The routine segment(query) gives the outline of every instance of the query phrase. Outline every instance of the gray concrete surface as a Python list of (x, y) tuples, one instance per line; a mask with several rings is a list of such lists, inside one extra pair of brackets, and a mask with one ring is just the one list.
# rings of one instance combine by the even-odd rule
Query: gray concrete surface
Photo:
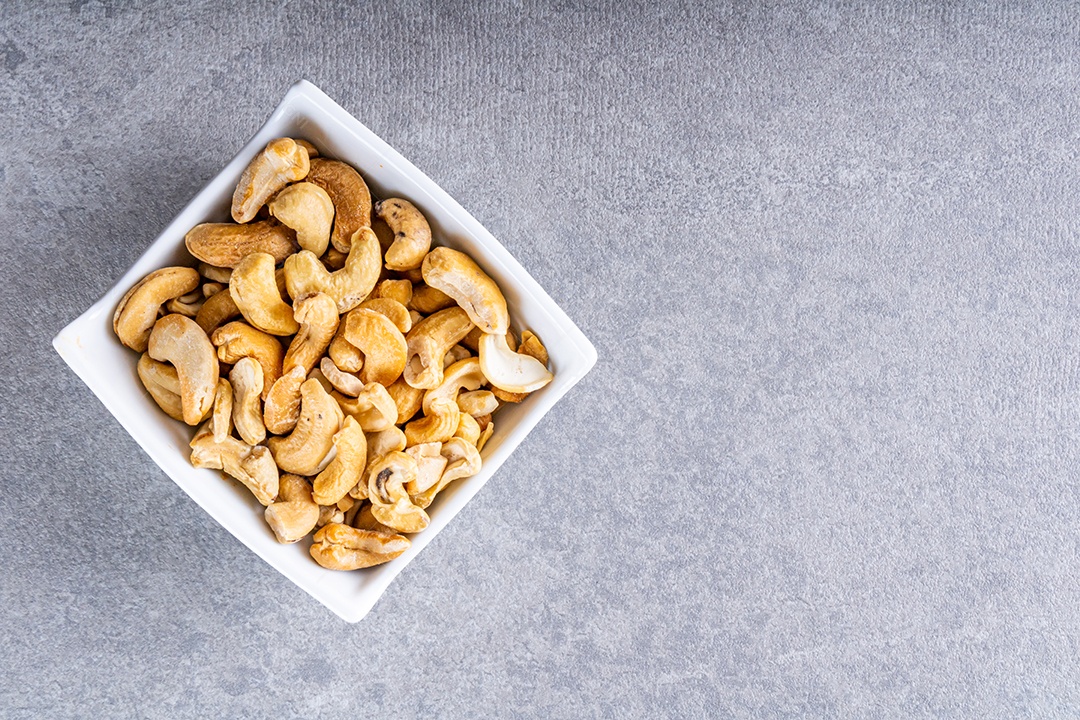
[[(99, 3), (5, 3), (0, 9), (0, 204), (3, 488), (0, 494), (1, 717), (668, 717), (1068, 717), (1080, 712), (1078, 544), (1080, 533), (1080, 296), (1077, 204), (1080, 13), (1047, 4), (735, 3), (707, 10), (690, 3), (342, 4)], [(348, 627), (222, 531), (154, 466), (50, 349), (51, 336), (106, 291), (168, 221), (257, 128), (293, 81), (310, 78), (440, 183), (499, 237), (593, 340), (601, 357), (593, 373), (548, 416), (488, 486), (403, 574), (362, 624)]]

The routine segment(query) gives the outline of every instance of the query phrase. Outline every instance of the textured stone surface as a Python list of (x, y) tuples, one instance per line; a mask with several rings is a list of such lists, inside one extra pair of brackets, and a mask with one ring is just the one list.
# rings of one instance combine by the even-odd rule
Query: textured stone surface
[[(218, 2), (147, 5), (76, 2), (0, 4), (0, 239), (4, 280), (0, 288), (3, 491), (0, 495), (0, 706), (3, 717), (370, 716), (614, 717), (661, 716), (1067, 716), (1080, 709), (1078, 527), (1080, 283), (1078, 279), (1078, 15), (1022, 1), (1002, 10), (966, 3), (919, 9), (912, 4), (740, 3), (707, 12), (690, 3), (426, 4), (241, 7)], [(310, 78), (435, 179), (496, 234), (596, 343), (597, 368), (548, 416), (471, 504), (404, 572), (362, 624), (346, 626), (225, 533), (161, 473), (50, 349), (49, 338), (109, 288), (164, 225), (254, 132), (294, 80)]]

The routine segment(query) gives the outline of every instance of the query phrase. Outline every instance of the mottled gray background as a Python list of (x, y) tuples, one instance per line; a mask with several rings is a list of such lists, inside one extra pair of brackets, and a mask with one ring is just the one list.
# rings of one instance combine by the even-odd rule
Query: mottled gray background
[[(0, 717), (483, 716), (500, 717), (1067, 716), (1079, 713), (1080, 335), (1078, 114), (1080, 13), (1039, 3), (965, 4), (736, 3), (712, 10), (672, 2), (523, 4), (404, 3), (386, 7), (164, 3), (5, 3), (0, 10), (0, 333), (0, 457)], [(403, 573), (361, 625), (345, 625), (224, 532), (161, 473), (52, 351), (48, 340), (108, 289), (179, 209), (242, 146), (296, 79), (309, 78), (424, 170), (492, 230), (594, 341), (601, 359), (450, 526)]]

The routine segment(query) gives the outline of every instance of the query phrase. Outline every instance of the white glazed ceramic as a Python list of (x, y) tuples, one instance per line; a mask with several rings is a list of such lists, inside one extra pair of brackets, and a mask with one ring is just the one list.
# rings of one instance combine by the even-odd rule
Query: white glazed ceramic
[[(53, 342), (55, 349), (156, 463), (212, 517), (267, 562), (349, 623), (361, 620), (400, 571), (410, 562), (485, 484), (546, 412), (594, 366), (597, 355), (588, 339), (500, 243), (441, 188), (315, 86), (304, 80), (293, 86), (265, 124), (236, 157), (188, 204), (134, 265), (104, 297), (59, 333)], [(137, 354), (122, 346), (111, 330), (112, 314), (123, 293), (147, 273), (164, 266), (195, 263), (184, 247), (184, 234), (201, 222), (228, 220), (232, 191), (247, 162), (272, 139), (284, 136), (310, 139), (326, 156), (341, 159), (360, 169), (376, 197), (401, 196), (414, 202), (429, 219), (437, 243), (466, 251), (497, 281), (506, 296), (514, 326), (535, 331), (548, 348), (555, 380), (517, 406), (505, 406), (496, 416), (496, 430), (484, 450), (482, 472), (447, 488), (430, 508), (431, 525), (413, 538), (412, 548), (394, 561), (375, 568), (352, 572), (335, 572), (321, 568), (308, 555), (310, 540), (293, 545), (279, 545), (263, 519), (263, 508), (245, 488), (214, 471), (193, 468), (188, 461), (191, 428), (164, 416), (143, 388), (136, 374)]]

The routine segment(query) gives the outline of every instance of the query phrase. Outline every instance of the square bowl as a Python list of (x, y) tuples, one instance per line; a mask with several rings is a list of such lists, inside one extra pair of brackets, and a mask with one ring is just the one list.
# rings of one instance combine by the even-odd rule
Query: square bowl
[[(405, 565), (416, 556), (492, 476), (545, 413), (596, 364), (596, 351), (586, 337), (506, 249), (475, 219), (434, 182), (311, 83), (302, 80), (291, 88), (270, 117), (233, 160), (185, 207), (109, 292), (53, 339), (54, 348), (161, 469), (206, 512), (264, 560), (349, 623), (362, 619)], [(429, 509), (431, 521), (427, 530), (412, 537), (412, 547), (395, 560), (373, 568), (350, 572), (329, 571), (316, 564), (308, 553), (310, 538), (294, 545), (279, 545), (263, 518), (263, 508), (240, 483), (223, 480), (218, 472), (190, 466), (188, 444), (194, 429), (166, 417), (144, 389), (136, 373), (138, 355), (121, 344), (112, 331), (112, 314), (123, 293), (145, 275), (163, 266), (196, 264), (183, 243), (186, 232), (198, 223), (228, 221), (233, 189), (250, 159), (275, 137), (302, 137), (314, 143), (324, 155), (348, 162), (361, 172), (376, 197), (402, 196), (414, 203), (428, 218), (436, 243), (467, 252), (499, 284), (507, 299), (513, 326), (534, 331), (545, 343), (556, 378), (518, 405), (508, 405), (499, 411), (495, 431), (482, 452), (482, 471), (447, 487)]]

